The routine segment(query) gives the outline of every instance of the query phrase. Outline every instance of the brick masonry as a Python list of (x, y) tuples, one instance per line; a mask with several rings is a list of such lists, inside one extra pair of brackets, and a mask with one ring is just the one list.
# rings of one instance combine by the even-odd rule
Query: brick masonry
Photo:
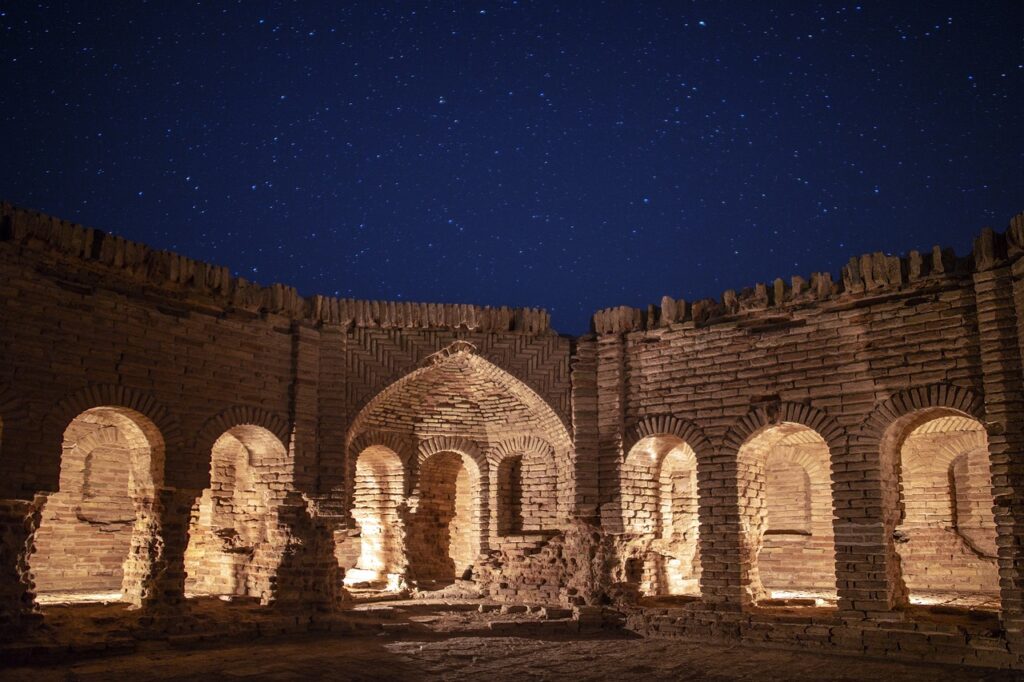
[[(724, 293), (720, 300), (684, 301), (667, 297), (646, 309), (612, 308), (595, 313), (592, 333), (576, 340), (557, 335), (543, 310), (302, 297), (287, 286), (260, 287), (213, 266), (4, 204), (0, 211), (0, 512), (0, 624), (16, 628), (36, 620), (35, 594), (109, 590), (145, 608), (177, 608), (189, 593), (249, 596), (269, 605), (331, 609), (345, 602), (345, 583), (418, 590), (464, 579), (503, 601), (596, 605), (611, 600), (628, 606), (636, 629), (663, 636), (741, 636), (789, 646), (820, 640), (836, 650), (922, 657), (945, 655), (985, 665), (1020, 665), (1024, 651), (1024, 453), (1024, 216), (1016, 216), (1004, 234), (985, 229), (966, 258), (938, 249), (901, 258), (874, 253), (850, 260), (837, 280), (825, 272)], [(913, 606), (929, 600), (998, 613), (998, 627), (987, 634), (920, 626)], [(793, 593), (818, 599), (801, 632), (771, 610)], [(685, 609), (660, 614), (643, 605), (653, 599), (685, 599)]]

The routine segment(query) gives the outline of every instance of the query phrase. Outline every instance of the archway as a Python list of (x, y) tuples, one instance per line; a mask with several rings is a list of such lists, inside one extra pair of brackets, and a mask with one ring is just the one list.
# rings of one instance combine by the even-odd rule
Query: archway
[(359, 555), (354, 569), (349, 569), (345, 576), (345, 585), (368, 583), (373, 587), (395, 590), (399, 588), (406, 570), (404, 520), (404, 471), (401, 461), (395, 452), (384, 446), (371, 446), (362, 451), (357, 458), (352, 515), (359, 530), (360, 544)]
[(641, 593), (649, 596), (692, 595), (699, 594), (700, 571), (697, 472), (696, 456), (690, 445), (678, 437), (669, 435), (654, 435), (640, 439), (630, 450), (622, 467), (621, 490), (623, 525), (626, 532), (640, 539), (644, 550), (634, 579), (638, 580)]
[(750, 561), (749, 588), (753, 600), (787, 600), (789, 604), (816, 605), (835, 602), (836, 597), (835, 552), (830, 452), (825, 440), (814, 430), (798, 423), (785, 422), (757, 430), (740, 448), (738, 456), (738, 477), (740, 516), (744, 529), (744, 561)]
[(417, 486), (407, 539), (410, 573), (420, 589), (443, 586), (459, 579), (468, 579), (481, 550), (480, 507), (480, 474), (476, 462), (466, 455), (451, 451), (442, 451), (429, 456), (420, 464)]
[(158, 428), (143, 414), (125, 407), (105, 406), (86, 410), (73, 419), (64, 431), (58, 492), (50, 495), (43, 508), (30, 562), (39, 602), (119, 600), (141, 603), (144, 581), (150, 574), (152, 557), (146, 546), (153, 540), (156, 529), (154, 498), (157, 486), (162, 484), (164, 460), (164, 442)]
[(287, 475), (289, 464), (286, 449), (276, 435), (261, 426), (246, 424), (230, 428), (215, 441), (211, 451), (210, 487), (204, 490), (193, 509), (189, 532), (189, 543), (185, 553), (186, 590), (189, 595), (253, 596), (265, 601), (270, 597), (272, 577), (276, 572), (281, 557), (268, 547), (273, 533), (274, 513), (285, 493), (276, 484), (282, 475)]
[(987, 435), (984, 426), (974, 418), (946, 408), (924, 409), (908, 416), (892, 426), (886, 441), (892, 452), (886, 453), (896, 467), (899, 484), (898, 505), (898, 524), (893, 535), (906, 598), (912, 603), (949, 605), (998, 610), (1000, 590)]
[[(356, 460), (366, 445), (377, 443), (407, 443), (409, 448), (436, 438), (466, 439), (476, 444), (488, 459), (481, 474), (487, 478), (497, 474), (502, 460), (511, 456), (522, 456), (522, 533), (558, 529), (570, 518), (574, 501), (574, 468), (571, 439), (563, 421), (545, 400), (520, 380), (477, 354), (471, 344), (458, 342), (447, 349), (428, 357), (423, 366), (392, 383), (370, 400), (353, 420), (347, 439), (346, 479), (350, 496), (355, 491)], [(488, 537), (502, 533), (490, 523), (497, 520), (496, 497), (485, 496), (482, 523)]]

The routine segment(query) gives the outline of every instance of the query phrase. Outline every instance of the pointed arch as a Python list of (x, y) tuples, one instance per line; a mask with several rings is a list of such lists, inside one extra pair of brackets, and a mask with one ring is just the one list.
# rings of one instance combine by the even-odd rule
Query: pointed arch
[(368, 401), (353, 419), (346, 440), (347, 445), (365, 428), (364, 424), (377, 407), (412, 383), (454, 362), (464, 362), (483, 378), (493, 381), (522, 403), (541, 415), (546, 437), (556, 449), (570, 449), (572, 444), (568, 428), (557, 412), (535, 391), (521, 380), (477, 354), (472, 344), (456, 342), (427, 358), (425, 365), (403, 376), (385, 388)]
[[(437, 438), (464, 438), (472, 442), (466, 452), (480, 470), (484, 487), (488, 482), (488, 465), (485, 454), (501, 454), (494, 447), (503, 442), (532, 438), (551, 446), (553, 471), (544, 474), (555, 481), (555, 501), (559, 523), (570, 515), (575, 483), (572, 440), (561, 418), (543, 398), (521, 381), (477, 354), (475, 347), (467, 342), (457, 341), (425, 359), (422, 366), (397, 380), (372, 398), (353, 419), (346, 437), (346, 499), (350, 507), (355, 460), (363, 446), (373, 440), (381, 442), (386, 432), (407, 465), (410, 483), (415, 482), (418, 463), (423, 460), (422, 449)], [(415, 459), (405, 457), (412, 443), (417, 443)]]

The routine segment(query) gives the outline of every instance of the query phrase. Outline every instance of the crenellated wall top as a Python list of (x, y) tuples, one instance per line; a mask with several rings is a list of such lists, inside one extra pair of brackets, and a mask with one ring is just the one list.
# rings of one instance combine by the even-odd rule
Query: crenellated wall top
[(260, 314), (269, 313), (312, 323), (374, 328), (417, 329), (463, 329), (486, 332), (512, 332), (533, 335), (551, 333), (549, 312), (542, 309), (480, 306), (461, 304), (349, 299), (318, 295), (302, 297), (294, 287), (278, 284), (265, 286), (232, 275), (228, 268), (191, 259), (174, 252), (153, 249), (143, 244), (6, 203), (0, 203), (0, 242), (12, 242), (29, 251), (49, 253), (80, 262), (84, 269), (115, 273), (128, 281), (157, 289), (171, 297), (203, 307)]
[(957, 257), (953, 250), (935, 247), (928, 253), (913, 251), (903, 257), (875, 253), (852, 257), (837, 280), (828, 272), (815, 272), (808, 278), (793, 275), (788, 282), (780, 278), (737, 291), (733, 289), (726, 290), (719, 299), (686, 300), (663, 296), (659, 305), (651, 304), (646, 309), (627, 306), (618, 306), (597, 311), (592, 318), (592, 331), (599, 335), (619, 334), (654, 329), (691, 321), (697, 326), (735, 320), (747, 314), (765, 313), (762, 326), (771, 326), (773, 310), (779, 313), (777, 324), (786, 325), (785, 313), (793, 309), (813, 304), (830, 303), (838, 306), (867, 304), (879, 298), (942, 285), (1016, 261), (1024, 252), (1024, 212), (1012, 218), (1006, 232), (998, 232), (986, 227), (975, 240), (973, 252), (965, 257)]

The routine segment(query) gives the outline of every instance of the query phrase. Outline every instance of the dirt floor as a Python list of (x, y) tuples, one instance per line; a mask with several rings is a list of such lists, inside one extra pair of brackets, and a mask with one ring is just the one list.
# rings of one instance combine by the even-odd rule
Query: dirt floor
[(600, 625), (582, 628), (568, 609), (429, 599), (391, 600), (362, 603), (322, 621), (310, 632), (302, 621), (244, 601), (196, 600), (189, 603), (188, 618), (176, 618), (171, 629), (158, 636), (145, 627), (148, 617), (121, 604), (81, 604), (44, 607), (45, 622), (28, 641), (0, 643), (0, 680), (205, 680), (215, 679), (306, 680), (516, 680), (676, 680), (754, 680), (758, 682), (801, 680), (937, 681), (984, 680), (996, 682), (1024, 679), (1024, 675), (1011, 672), (847, 657), (813, 652), (755, 648), (747, 645), (641, 638), (623, 629)]
[(897, 681), (940, 680), (1020, 680), (1020, 675), (1006, 672), (860, 659), (803, 652), (757, 649), (748, 647), (602, 636), (546, 639), (498, 636), (436, 635), (428, 638), (384, 633), (376, 637), (296, 636), (241, 645), (187, 650), (163, 649), (47, 667), (37, 666), (0, 670), (0, 679), (25, 681), (151, 679), (192, 680), (225, 679), (296, 680), (319, 679), (346, 680), (623, 680), (663, 679), (720, 681), (845, 680)]

